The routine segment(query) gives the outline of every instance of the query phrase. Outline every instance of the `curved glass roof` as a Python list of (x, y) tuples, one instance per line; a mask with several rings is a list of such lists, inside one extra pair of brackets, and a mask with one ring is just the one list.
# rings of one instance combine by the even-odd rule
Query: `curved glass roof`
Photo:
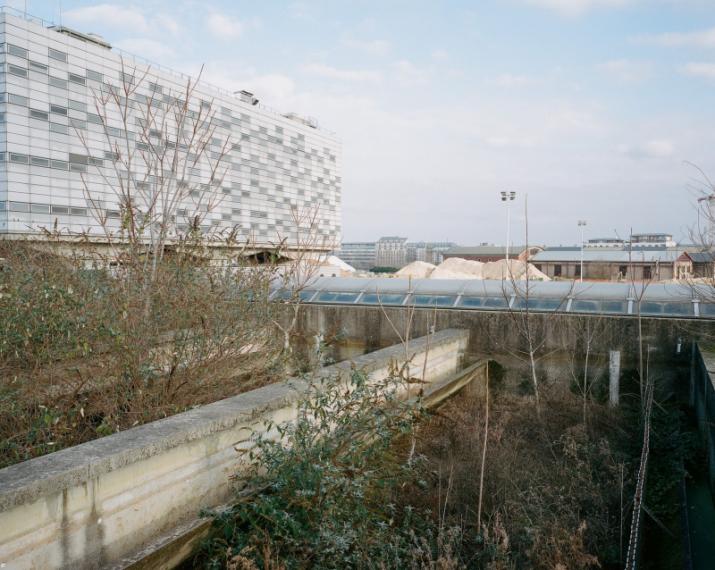
[[(655, 283), (649, 284), (574, 282), (559, 281), (553, 282), (534, 281), (529, 283), (528, 299), (525, 281), (473, 280), (321, 277), (313, 279), (301, 288), (300, 297), (303, 302), (312, 303), (405, 306), (451, 308), (466, 310), (532, 310), (538, 312), (561, 312), (591, 314), (634, 315), (681, 318), (686, 317), (715, 319), (715, 288), (702, 285), (696, 287), (677, 283)], [(291, 299), (290, 288), (276, 283), (272, 295), (273, 300)]]

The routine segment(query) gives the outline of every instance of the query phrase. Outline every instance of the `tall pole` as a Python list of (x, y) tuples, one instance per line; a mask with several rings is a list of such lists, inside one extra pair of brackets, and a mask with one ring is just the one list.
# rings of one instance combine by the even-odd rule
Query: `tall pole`
[(510, 234), (510, 204), (515, 198), (517, 192), (511, 191), (507, 192), (502, 190), (500, 193), (502, 202), (506, 202), (507, 210), (507, 223), (506, 234), (505, 257), (508, 267), (509, 256)]
[(509, 253), (510, 231), (510, 207), (511, 201), (507, 201), (507, 231), (506, 235), (505, 258), (508, 266), (509, 257)]
[(579, 220), (578, 225), (581, 231), (581, 236), (580, 259), (580, 282), (583, 282), (584, 264), (584, 228), (588, 223), (584, 220)]

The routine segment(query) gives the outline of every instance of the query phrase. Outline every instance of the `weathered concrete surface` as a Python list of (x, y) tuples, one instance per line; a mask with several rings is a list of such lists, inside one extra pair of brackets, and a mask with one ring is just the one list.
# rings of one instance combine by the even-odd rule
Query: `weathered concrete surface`
[(694, 347), (691, 370), (690, 397), (690, 405), (695, 411), (701, 437), (707, 455), (709, 483), (712, 495), (715, 499), (715, 349), (709, 343)]
[[(156, 541), (134, 555), (121, 561), (114, 567), (135, 570), (170, 570), (180, 566), (189, 559), (201, 542), (210, 532), (211, 520), (206, 518), (197, 518)], [(485, 393), (488, 361), (482, 360), (458, 371), (445, 379), (424, 385), (420, 395), (422, 404), (426, 408), (437, 408), (457, 393), (468, 390), (472, 394), (482, 398)]]
[[(338, 345), (338, 359), (343, 346), (348, 346), (352, 354), (360, 342), (366, 352), (399, 342), (397, 331), (403, 336), (408, 329), (411, 336), (416, 337), (426, 334), (429, 330), (462, 329), (470, 331), (468, 351), (473, 358), (497, 358), (527, 351), (525, 336), (519, 332), (525, 327), (518, 312), (420, 308), (305, 304), (300, 308), (297, 336), (307, 340), (319, 335), (327, 341), (333, 338), (340, 338)], [(582, 349), (580, 339), (587, 322), (599, 328), (590, 351), (607, 355), (610, 350), (619, 350), (622, 356), (621, 366), (623, 370), (637, 368), (639, 325), (637, 317), (531, 313), (529, 326), (535, 338), (542, 344), (541, 354), (578, 351)], [(641, 322), (643, 346), (651, 345), (651, 363), (668, 362), (675, 353), (679, 338), (687, 351), (691, 341), (715, 337), (715, 321), (642, 317)]]
[[(287, 382), (274, 384), (181, 414), (0, 470), (0, 563), (6, 568), (96, 568), (113, 566), (158, 538), (196, 517), (200, 509), (225, 503), (231, 493), (229, 478), (241, 465), (240, 451), (252, 446), (252, 435), (258, 432), (273, 435), (266, 428), (266, 422), (279, 423), (295, 419), (296, 403), (308, 384), (304, 379), (294, 378)], [(429, 337), (411, 341), (407, 352), (402, 344), (319, 370), (318, 377), (347, 377), (353, 368), (364, 370), (374, 379), (385, 378), (393, 367), (411, 358), (411, 375), (429, 382), (439, 381), (457, 370), (468, 341), (468, 332), (456, 330), (444, 330)]]

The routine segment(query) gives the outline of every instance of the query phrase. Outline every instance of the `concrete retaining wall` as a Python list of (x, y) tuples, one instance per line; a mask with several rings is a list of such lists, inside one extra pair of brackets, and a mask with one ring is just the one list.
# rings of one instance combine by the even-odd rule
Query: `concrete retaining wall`
[[(412, 310), (406, 307), (386, 307), (304, 304), (299, 315), (298, 333), (310, 347), (316, 334), (327, 341), (339, 337), (340, 356), (344, 345), (351, 355), (362, 348), (368, 351), (391, 345), (398, 341), (397, 330), (401, 333), (408, 329), (413, 337), (424, 335), (435, 326), (437, 331), (451, 328), (470, 330), (468, 352), (475, 358), (495, 358), (527, 350), (525, 340), (520, 333), (519, 313), (504, 311), (493, 311), (419, 308)], [(579, 332), (589, 320), (598, 325), (599, 331), (595, 337), (592, 352), (608, 355), (611, 350), (620, 351), (622, 356), (621, 369), (635, 368), (637, 364), (638, 346), (638, 319), (634, 317), (614, 316), (606, 317), (556, 313), (531, 313), (531, 325), (534, 337), (543, 342), (541, 353), (581, 350), (577, 340)], [(715, 321), (643, 317), (642, 322), (643, 344), (652, 346), (651, 362), (668, 364), (675, 353), (679, 340), (685, 351), (690, 351), (690, 342), (715, 336)]]
[(714, 498), (715, 496), (715, 369), (715, 350), (695, 346), (693, 353), (693, 360), (691, 370), (690, 397), (690, 405), (694, 409), (698, 423), (700, 435), (707, 455), (709, 485)]
[[(80, 568), (123, 567), (150, 543), (156, 544), (197, 518), (200, 509), (224, 504), (231, 496), (230, 475), (240, 468), (241, 455), (236, 451), (250, 447), (254, 432), (264, 432), (267, 419), (277, 423), (294, 419), (297, 401), (307, 385), (306, 380), (294, 378), (211, 404), (200, 408), (0, 470), (0, 564), (4, 568)], [(457, 371), (468, 342), (468, 331), (445, 330), (438, 333), (411, 341), (407, 355), (403, 345), (394, 346), (319, 370), (319, 377), (347, 377), (353, 367), (366, 371), (374, 379), (385, 378), (393, 367), (412, 357), (411, 377), (423, 377), (426, 382), (437, 382)]]

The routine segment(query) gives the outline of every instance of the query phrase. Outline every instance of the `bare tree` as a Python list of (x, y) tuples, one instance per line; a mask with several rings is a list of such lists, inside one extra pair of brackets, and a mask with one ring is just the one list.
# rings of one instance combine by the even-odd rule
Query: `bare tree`
[[(518, 358), (527, 361), (538, 415), (541, 415), (541, 394), (537, 362), (554, 351), (545, 351), (546, 345), (546, 338), (542, 331), (545, 330), (545, 320), (552, 320), (557, 318), (557, 312), (568, 300), (573, 284), (569, 292), (559, 299), (556, 306), (548, 313), (540, 314), (535, 317), (531, 299), (534, 285), (530, 274), (529, 256), (528, 195), (525, 199), (525, 222), (526, 258), (524, 262), (524, 270), (523, 279), (518, 279), (514, 272), (508, 267), (508, 280), (503, 280), (503, 292), (508, 308), (508, 313), (522, 343), (523, 349), (515, 348), (511, 353)], [(515, 300), (510, 303), (512, 294)]]
[(567, 333), (565, 346), (566, 352), (570, 357), (572, 377), (582, 397), (582, 405), (583, 423), (587, 424), (588, 412), (588, 404), (594, 387), (593, 368), (599, 365), (602, 355), (597, 352), (597, 343), (605, 333), (608, 323), (604, 315), (600, 314), (581, 316), (574, 315), (565, 320)]
[[(118, 85), (104, 83), (100, 90), (94, 92), (94, 109), (101, 123), (105, 157), (93, 157), (94, 145), (82, 131), (77, 132), (100, 182), (96, 184), (90, 176), (82, 176), (85, 195), (91, 211), (122, 264), (140, 272), (145, 291), (157, 280), (157, 271), (169, 243), (186, 244), (207, 231), (203, 223), (222, 201), (221, 187), (228, 168), (226, 158), (232, 147), (230, 136), (219, 132), (213, 102), (199, 99), (195, 90), (202, 74), (195, 79), (188, 79), (182, 91), (173, 92), (150, 82), (150, 68), (143, 71), (127, 66), (122, 58), (121, 80)], [(105, 195), (108, 188), (109, 200)]]

